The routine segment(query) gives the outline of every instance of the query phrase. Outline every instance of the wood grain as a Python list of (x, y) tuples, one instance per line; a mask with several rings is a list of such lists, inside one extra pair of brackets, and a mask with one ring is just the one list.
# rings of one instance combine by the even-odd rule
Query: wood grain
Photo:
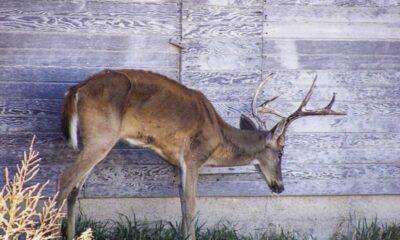
[[(83, 50), (108, 51), (129, 51), (136, 55), (140, 53), (143, 55), (154, 53), (177, 53), (177, 49), (170, 44), (169, 41), (170, 37), (166, 36), (150, 35), (134, 35), (118, 34), (114, 35), (106, 34), (79, 34), (61, 33), (59, 34), (43, 33), (19, 32), (17, 33), (4, 32), (0, 34), (0, 48), (37, 49), (54, 49)], [(25, 40), (29, 38), (29, 42)]]
[(155, 68), (159, 66), (163, 68), (177, 68), (177, 64), (179, 56), (174, 53), (159, 53), (147, 54), (125, 51), (85, 51), (75, 50), (77, 51), (67, 50), (27, 49), (0, 49), (0, 64), (10, 66), (17, 65), (40, 66), (50, 66), (101, 67), (105, 68), (109, 67), (116, 68)]
[[(362, 165), (351, 164), (347, 165), (303, 165), (299, 166), (292, 164), (283, 168), (286, 190), (283, 195), (298, 195), (305, 189), (312, 194), (332, 193), (336, 194), (361, 193), (388, 193), (392, 194), (399, 193), (399, 189), (396, 183), (399, 179), (394, 177), (386, 177), (392, 175), (399, 176), (400, 165), (375, 164), (371, 165), (366, 164)], [(84, 189), (84, 197), (107, 196), (122, 197), (177, 196), (178, 177), (175, 170), (171, 167), (167, 166), (141, 165), (132, 165), (128, 166), (103, 164), (93, 170)], [(199, 187), (199, 196), (262, 196), (270, 193), (265, 182), (259, 173), (247, 173), (243, 174), (208, 174), (200, 176)], [(42, 170), (32, 183), (48, 179), (52, 180), (46, 194), (54, 193), (54, 178), (62, 169), (58, 166), (50, 166), (42, 165)], [(10, 167), (11, 173), (15, 172), (15, 167)], [(341, 188), (336, 188), (337, 184), (341, 184)], [(301, 185), (301, 190), (297, 189)]]
[[(399, 89), (384, 86), (380, 87), (367, 87), (352, 85), (354, 86), (318, 86), (313, 93), (311, 102), (315, 101), (319, 102), (324, 101), (328, 102), (335, 91), (338, 95), (338, 101), (363, 101), (369, 99), (377, 99), (385, 101), (386, 100), (391, 101), (399, 98)], [(208, 98), (212, 101), (233, 102), (237, 101), (250, 102), (254, 94), (255, 86), (237, 88), (233, 85), (226, 85), (222, 87), (200, 87), (199, 90), (203, 91)], [(275, 96), (279, 95), (281, 100), (302, 101), (309, 88), (309, 85), (272, 84), (260, 95), (260, 99), (269, 99)]]
[(192, 0), (184, 0), (183, 3), (184, 3), (184, 7), (189, 6), (189, 7), (198, 5), (213, 6), (233, 7), (237, 8), (248, 7), (258, 7), (256, 8), (263, 6), (263, 1), (261, 0), (245, 0), (247, 1), (239, 0), (231, 0), (227, 1), (215, 0), (206, 0), (202, 1)]
[[(288, 88), (294, 85), (305, 86), (309, 86), (313, 78), (318, 74), (317, 86), (342, 86), (344, 87), (358, 85), (361, 87), (384, 86), (392, 86), (397, 83), (400, 76), (400, 72), (395, 70), (375, 70), (371, 69), (367, 70), (342, 70), (338, 69), (306, 70), (288, 70), (285, 69), (281, 70), (264, 70), (262, 79), (265, 79), (269, 74), (274, 73), (274, 75), (268, 83), (265, 89), (269, 89), (269, 87), (278, 84), (287, 85)], [(209, 87), (221, 87), (233, 85), (241, 87), (245, 86), (249, 87), (253, 86), (255, 88), (261, 79), (259, 72), (246, 72), (224, 71), (220, 70), (218, 71), (184, 71), (182, 79), (184, 84), (194, 88)]]
[(374, 55), (351, 55), (341, 54), (335, 55), (315, 54), (311, 55), (305, 54), (306, 55), (300, 54), (294, 57), (291, 55), (289, 56), (285, 54), (281, 54), (277, 55), (270, 55), (264, 56), (263, 66), (265, 70), (286, 69), (299, 69), (310, 70), (331, 69), (354, 70), (366, 70), (370, 69), (381, 70), (394, 70), (398, 71), (400, 68), (400, 56)]
[(271, 54), (276, 54), (287, 53), (289, 52), (295, 54), (313, 54), (317, 55), (324, 54), (331, 54), (362, 55), (391, 55), (398, 56), (400, 53), (400, 41), (368, 41), (352, 40), (348, 41), (338, 40), (295, 40), (289, 39), (269, 40), (267, 39), (264, 43), (264, 54), (268, 55)]
[(396, 39), (400, 38), (399, 23), (387, 23), (383, 24), (379, 23), (343, 23), (309, 22), (305, 23), (289, 22), (267, 22), (265, 28), (266, 32), (264, 37), (271, 38), (310, 39), (352, 39), (356, 40), (361, 39), (379, 40)]
[(385, 7), (400, 6), (400, 3), (396, 0), (374, 0), (358, 1), (336, 0), (312, 0), (314, 1), (306, 0), (267, 0), (266, 3), (268, 5), (292, 5), (311, 6), (315, 5), (330, 6), (355, 7), (353, 6), (370, 7)]
[(135, 19), (130, 16), (117, 16), (113, 15), (101, 16), (88, 16), (84, 15), (64, 16), (28, 14), (19, 15), (9, 14), (10, 15), (5, 14), (0, 17), (0, 31), (24, 31), (47, 32), (67, 32), (72, 33), (81, 32), (100, 33), (123, 34), (153, 34), (174, 36), (174, 35), (178, 34), (177, 22), (177, 18), (175, 17), (169, 20), (156, 20), (152, 17)]
[[(365, 6), (359, 7), (348, 7), (327, 5), (323, 6), (319, 5), (295, 5), (291, 6), (285, 5), (267, 5), (266, 7), (267, 13), (267, 22), (280, 22), (278, 21), (287, 22), (330, 22), (335, 23), (339, 22), (354, 23), (400, 23), (399, 7), (384, 8), (366, 7)], [(354, 1), (346, 1), (350, 3)], [(366, 0), (361, 2), (367, 2)]]
[[(52, 66), (42, 67), (44, 66), (0, 66), (0, 82), (18, 82), (33, 83), (38, 82), (43, 83), (47, 82), (56, 83), (77, 83), (86, 79), (90, 76), (96, 73), (105, 69), (104, 67), (88, 67)], [(159, 67), (160, 68), (149, 69), (147, 70), (152, 70), (169, 77), (172, 79), (177, 79), (178, 73), (178, 69), (167, 69)]]

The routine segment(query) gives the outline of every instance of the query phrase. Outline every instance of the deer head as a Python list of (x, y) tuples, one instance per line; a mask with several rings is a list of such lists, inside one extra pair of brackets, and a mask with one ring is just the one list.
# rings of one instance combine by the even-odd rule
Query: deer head
[[(342, 112), (338, 112), (331, 109), (335, 100), (335, 92), (328, 105), (323, 108), (312, 110), (306, 110), (306, 106), (311, 97), (314, 86), (317, 79), (317, 75), (314, 79), (309, 90), (297, 110), (289, 115), (282, 113), (267, 106), (270, 103), (278, 98), (280, 96), (277, 96), (265, 101), (261, 104), (257, 105), (257, 99), (261, 90), (273, 74), (270, 74), (265, 80), (260, 82), (255, 92), (252, 102), (252, 117), (256, 120), (257, 124), (253, 122), (250, 118), (244, 115), (241, 115), (240, 128), (250, 130), (262, 132), (263, 135), (266, 136), (266, 147), (264, 151), (256, 156), (257, 161), (257, 165), (256, 165), (265, 177), (268, 185), (273, 192), (280, 193), (284, 190), (281, 169), (281, 161), (285, 144), (285, 133), (290, 124), (295, 120), (307, 116), (330, 115), (345, 115), (346, 113)], [(271, 129), (267, 129), (265, 122), (259, 115), (263, 113), (275, 115), (282, 119)]]

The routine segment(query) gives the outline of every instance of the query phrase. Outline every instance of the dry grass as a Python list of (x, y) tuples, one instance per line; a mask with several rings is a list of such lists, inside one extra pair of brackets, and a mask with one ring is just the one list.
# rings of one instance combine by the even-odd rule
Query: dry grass
[[(7, 168), (4, 169), (5, 184), (2, 188), (0, 194), (0, 239), (9, 240), (19, 239), (34, 240), (39, 240), (60, 239), (60, 223), (63, 216), (62, 207), (56, 208), (56, 195), (45, 200), (42, 209), (38, 210), (39, 201), (44, 198), (42, 193), (48, 183), (27, 184), (35, 177), (39, 170), (39, 164), (40, 160), (38, 152), (33, 150), (34, 137), (28, 151), (24, 153), (24, 158), (19, 166), (17, 166), (17, 171), (11, 179)], [(77, 239), (82, 240), (92, 239), (92, 234), (90, 229)]]

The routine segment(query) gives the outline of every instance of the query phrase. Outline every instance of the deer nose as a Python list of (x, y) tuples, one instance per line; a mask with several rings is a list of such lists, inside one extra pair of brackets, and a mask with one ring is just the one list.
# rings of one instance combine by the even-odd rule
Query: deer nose
[(273, 181), (272, 180), (271, 185), (270, 187), (272, 192), (277, 193), (278, 193), (278, 194), (283, 192), (284, 190), (284, 186), (282, 182), (280, 181)]

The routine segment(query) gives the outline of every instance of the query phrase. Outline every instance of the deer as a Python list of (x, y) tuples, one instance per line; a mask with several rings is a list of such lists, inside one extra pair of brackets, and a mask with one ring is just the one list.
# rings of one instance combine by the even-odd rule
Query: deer
[[(308, 92), (298, 108), (289, 116), (267, 106), (278, 97), (275, 97), (258, 104), (257, 97), (272, 74), (258, 84), (251, 103), (251, 117), (242, 114), (240, 118), (240, 128), (236, 128), (225, 122), (204, 94), (199, 91), (189, 88), (165, 76), (148, 71), (129, 69), (108, 70), (94, 74), (86, 80), (69, 88), (64, 97), (62, 109), (62, 130), (70, 145), (76, 150), (80, 146), (80, 152), (76, 161), (59, 175), (57, 184), (58, 194), (57, 202), (61, 205), (66, 201), (67, 213), (67, 239), (72, 240), (75, 234), (75, 205), (80, 190), (94, 167), (103, 160), (117, 142), (122, 139), (132, 145), (150, 149), (167, 162), (178, 169), (180, 181), (179, 192), (181, 205), (183, 234), (191, 240), (195, 240), (196, 195), (199, 173), (203, 166), (238, 166), (255, 164), (272, 192), (279, 193), (284, 191), (281, 167), (281, 163), (285, 141), (285, 133), (290, 124), (295, 120), (302, 117), (324, 115), (345, 115), (345, 113), (332, 110), (335, 99), (335, 92), (327, 107), (314, 110), (306, 110), (305, 108), (311, 96), (317, 77), (315, 77)], [(271, 114), (281, 118), (272, 129), (267, 129), (265, 121), (261, 119), (261, 114)], [(78, 128), (80, 137), (80, 145), (78, 142)]]

